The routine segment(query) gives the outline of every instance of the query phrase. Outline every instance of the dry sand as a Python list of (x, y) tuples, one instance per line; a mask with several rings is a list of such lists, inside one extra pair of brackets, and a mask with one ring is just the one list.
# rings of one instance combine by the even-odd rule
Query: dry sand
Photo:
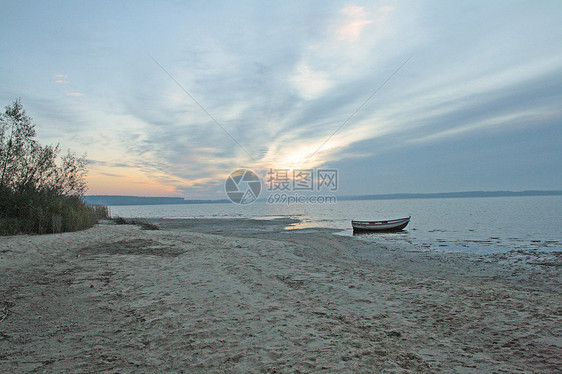
[(540, 254), (523, 251), (489, 255), (425, 252), (380, 241), (370, 242), (334, 235), (328, 230), (282, 231), (287, 221), (211, 220), (161, 220), (162, 231), (144, 231), (135, 226), (100, 225), (83, 232), (38, 236), (0, 237), (0, 372), (329, 372), (336, 373), (357, 372), (560, 372), (562, 352), (561, 323), (561, 257), (557, 254)]

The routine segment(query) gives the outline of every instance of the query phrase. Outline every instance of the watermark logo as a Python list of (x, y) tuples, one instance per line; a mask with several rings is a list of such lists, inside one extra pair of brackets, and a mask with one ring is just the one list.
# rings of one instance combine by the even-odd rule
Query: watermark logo
[[(338, 191), (338, 169), (269, 169), (265, 174), (266, 191), (270, 194), (264, 198), (267, 203), (272, 204), (280, 203), (285, 204), (334, 203), (338, 202), (336, 196), (325, 193)], [(248, 169), (238, 169), (230, 174), (225, 183), (225, 190), (229, 199), (233, 202), (239, 204), (249, 204), (257, 200), (261, 191), (261, 182), (259, 176), (254, 172)]]
[(249, 204), (255, 201), (259, 197), (261, 190), (261, 182), (259, 176), (251, 170), (247, 169), (238, 169), (229, 175), (225, 183), (225, 191), (229, 199), (233, 202), (239, 204)]
[(338, 169), (295, 169), (291, 170), (287, 169), (269, 169), (266, 176), (267, 191), (291, 191), (295, 192), (300, 191), (336, 191), (338, 188)]

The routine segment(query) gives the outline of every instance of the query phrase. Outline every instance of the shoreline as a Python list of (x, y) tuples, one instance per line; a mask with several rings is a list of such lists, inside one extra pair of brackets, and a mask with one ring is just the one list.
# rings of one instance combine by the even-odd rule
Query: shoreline
[(82, 232), (36, 236), (26, 235), (0, 238), (0, 274), (6, 274), (0, 288), (0, 320), (5, 315), (0, 325), (0, 370), (5, 371), (176, 371), (235, 372), (288, 371), (321, 372), (346, 371), (363, 372), (378, 371), (433, 372), (437, 371), (496, 372), (532, 371), (553, 372), (559, 369), (562, 349), (560, 301), (561, 259), (558, 254), (508, 253), (482, 254), (420, 251), (383, 240), (369, 242), (332, 234), (330, 229), (283, 230), (287, 220), (259, 220), (237, 219), (177, 220), (148, 220), (162, 227), (158, 231), (144, 231), (135, 226), (100, 225)]

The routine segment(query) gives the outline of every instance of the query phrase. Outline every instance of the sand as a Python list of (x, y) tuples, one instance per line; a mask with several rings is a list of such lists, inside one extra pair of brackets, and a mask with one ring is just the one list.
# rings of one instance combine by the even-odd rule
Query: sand
[(444, 372), (480, 373), (485, 372), (560, 372), (562, 355), (561, 258), (557, 253), (544, 254), (523, 251), (483, 255), (426, 251), (381, 240), (370, 241), (335, 235), (329, 230), (282, 230), (289, 221), (213, 220), (160, 220), (161, 231), (145, 231), (136, 226), (99, 225), (83, 232), (38, 236), (0, 237), (0, 372), (279, 372), (283, 373)]

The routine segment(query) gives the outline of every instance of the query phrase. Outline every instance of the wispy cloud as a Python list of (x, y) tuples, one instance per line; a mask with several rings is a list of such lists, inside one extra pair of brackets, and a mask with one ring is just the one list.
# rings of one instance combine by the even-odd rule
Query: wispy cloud
[[(508, 132), (515, 128), (541, 126), (544, 114), (559, 119), (559, 113), (552, 109), (560, 100), (562, 61), (556, 47), (560, 32), (541, 33), (543, 26), (528, 14), (545, 16), (546, 11), (519, 4), (508, 15), (503, 7), (492, 4), (467, 12), (467, 5), (452, 3), (447, 6), (431, 2), (413, 6), (398, 2), (378, 1), (362, 6), (333, 2), (321, 7), (316, 3), (297, 5), (292, 2), (263, 5), (228, 4), (218, 9), (197, 3), (167, 4), (149, 16), (139, 11), (120, 32), (112, 31), (110, 23), (92, 26), (64, 56), (64, 62), (57, 57), (50, 66), (83, 67), (74, 69), (49, 77), (38, 110), (52, 139), (62, 137), (80, 149), (88, 149), (98, 186), (112, 183), (119, 177), (138, 192), (144, 182), (149, 193), (162, 189), (179, 193), (213, 193), (222, 191), (221, 182), (234, 168), (249, 167), (254, 169), (314, 167), (337, 163), (349, 158), (372, 161), (374, 156), (400, 148), (430, 146), (489, 132)], [(310, 157), (409, 55), (414, 58), (314, 155)], [(150, 52), (193, 97), (188, 95), (145, 54)], [(517, 19), (530, 20), (538, 31), (517, 28)], [(88, 38), (107, 26), (103, 38)], [(52, 98), (53, 83), (59, 86), (56, 100)]]
[(58, 74), (57, 73), (54, 77), (55, 81), (55, 84), (67, 84), (69, 83), (68, 78), (66, 75)]
[(333, 86), (333, 82), (328, 79), (328, 75), (326, 73), (318, 71), (313, 71), (308, 65), (301, 65), (297, 67), (297, 71), (291, 79), (292, 84), (300, 95), (305, 99), (310, 100), (318, 97), (324, 93)]
[(338, 39), (341, 40), (354, 41), (358, 39), (361, 33), (365, 26), (374, 22), (374, 20), (365, 11), (365, 7), (361, 7), (353, 5), (348, 5), (340, 11), (345, 17), (344, 21), (337, 31)]

